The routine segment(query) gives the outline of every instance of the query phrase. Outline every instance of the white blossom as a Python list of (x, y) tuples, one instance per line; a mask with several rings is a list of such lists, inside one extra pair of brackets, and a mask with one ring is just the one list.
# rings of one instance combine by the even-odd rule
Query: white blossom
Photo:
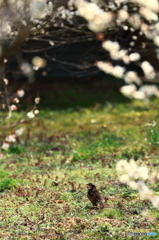
[(19, 99), (18, 98), (14, 98), (13, 101), (15, 103), (19, 103)]
[(110, 51), (110, 55), (111, 59), (118, 60), (119, 58), (119, 51)]
[(123, 9), (122, 9), (118, 11), (118, 18), (122, 21), (126, 21), (129, 17), (129, 15), (127, 11)]
[(24, 90), (20, 89), (16, 91), (18, 92), (17, 93), (18, 97), (22, 98), (23, 97), (25, 93)]
[(130, 159), (129, 164), (130, 168), (132, 172), (136, 172), (138, 167), (135, 161), (133, 160), (135, 159)]
[(112, 74), (116, 77), (118, 78), (122, 78), (124, 74), (125, 70), (125, 68), (120, 66), (116, 65), (113, 70)]
[(18, 137), (19, 136), (23, 133), (24, 129), (25, 128), (20, 128), (16, 130), (15, 133)]
[(139, 85), (141, 85), (141, 81), (139, 77), (138, 77), (136, 72), (132, 71), (130, 71), (126, 72), (126, 74), (124, 75), (124, 79), (126, 83), (130, 84), (134, 82), (135, 83)]
[(142, 5), (148, 8), (149, 9), (150, 9), (155, 12), (157, 12), (155, 13), (159, 12), (159, 5), (158, 0), (134, 0), (134, 2), (138, 2), (137, 3)]
[(134, 91), (135, 93), (137, 89), (135, 85), (133, 84), (129, 84), (131, 85), (126, 85), (121, 87), (120, 90), (120, 92), (124, 95), (128, 97), (133, 97)]
[(116, 166), (116, 170), (119, 171), (124, 171), (125, 168), (126, 170), (129, 166), (128, 162), (125, 160), (122, 160), (118, 161), (118, 162)]
[(102, 44), (102, 46), (105, 50), (110, 51), (117, 51), (121, 48), (120, 47), (119, 43), (115, 41), (115, 42), (108, 40), (106, 42), (105, 40)]
[(144, 93), (147, 97), (150, 97), (154, 95), (155, 96), (159, 97), (159, 91), (156, 85), (143, 85), (145, 86), (141, 86), (139, 90), (140, 91)]
[(103, 11), (94, 3), (90, 3), (83, 1), (79, 1), (77, 4), (79, 13), (80, 15), (86, 18), (86, 20), (91, 21), (93, 21), (96, 14), (97, 15), (99, 14)]
[(50, 40), (49, 43), (52, 47), (53, 46), (56, 44), (54, 42)]
[(15, 142), (16, 140), (16, 135), (14, 134), (12, 134), (7, 137), (5, 139), (6, 142)]
[(89, 3), (85, 1), (81, 0), (76, 0), (76, 4), (78, 8), (78, 14), (83, 17), (88, 21), (88, 26), (90, 29), (91, 30), (95, 32), (99, 32), (105, 29), (110, 23), (113, 19), (113, 14), (110, 12), (106, 12), (101, 9), (94, 3)]
[(13, 111), (17, 110), (18, 109), (16, 105), (12, 104), (10, 107), (10, 110)]
[(35, 56), (34, 58), (33, 56), (32, 63), (35, 67), (41, 68), (45, 67), (47, 63), (45, 59), (38, 56)]
[(128, 180), (128, 185), (134, 190), (138, 190), (138, 185), (135, 181), (131, 180), (129, 182)]
[(132, 38), (133, 40), (137, 40), (138, 37), (135, 35), (133, 35)]
[(145, 17), (148, 21), (157, 21), (158, 19), (158, 17), (156, 13), (152, 12), (149, 8), (145, 7), (141, 7), (140, 10), (140, 12), (141, 16)]
[(2, 149), (5, 150), (7, 150), (10, 146), (10, 144), (5, 142), (2, 144)]
[(127, 54), (127, 50), (123, 49), (121, 49), (118, 54), (119, 54), (119, 58), (121, 58), (121, 59)]
[(139, 61), (140, 59), (140, 54), (138, 53), (131, 53), (129, 56), (130, 61)]
[(39, 114), (39, 110), (37, 108), (34, 112), (35, 115)]
[(123, 28), (126, 32), (129, 28), (127, 27), (129, 26), (124, 25)]
[(4, 78), (3, 80), (6, 86), (7, 85), (8, 85), (9, 82), (8, 79)]
[(31, 111), (27, 113), (27, 116), (30, 118), (34, 118), (35, 116), (35, 114)]
[(97, 63), (97, 67), (98, 67), (102, 70), (107, 73), (112, 74), (113, 70), (113, 67), (111, 63), (107, 62), (104, 62), (100, 61)]
[(140, 166), (142, 167), (138, 167), (137, 171), (138, 177), (139, 178), (144, 180), (148, 179), (148, 168), (145, 166)]
[(116, 168), (116, 170), (121, 174), (123, 174), (119, 176), (119, 180), (124, 183), (125, 183), (134, 190), (137, 190), (139, 193), (142, 199), (145, 199), (150, 200), (154, 207), (159, 208), (159, 197), (157, 196), (155, 196), (154, 192), (147, 186), (143, 180), (149, 180), (154, 182), (154, 178), (156, 178), (156, 172), (155, 174), (154, 172), (152, 177), (151, 175), (149, 179), (148, 168), (145, 166), (138, 166), (136, 162), (132, 159), (128, 162), (125, 160), (121, 160), (117, 163)]
[(108, 62), (103, 62), (99, 61), (97, 64), (98, 67), (105, 72), (111, 74), (116, 77), (121, 78), (123, 77), (125, 70), (125, 68), (118, 65), (114, 66), (112, 65)]
[(135, 42), (133, 41), (132, 40), (129, 44), (131, 47), (135, 46)]
[(134, 96), (132, 97), (138, 100), (145, 100), (146, 98), (146, 96), (144, 92), (140, 91), (135, 91), (137, 92), (134, 92), (132, 96)]
[(40, 98), (38, 97), (35, 98), (35, 103), (38, 104), (40, 102)]
[(122, 59), (125, 64), (129, 64), (130, 62), (129, 56), (127, 55), (126, 55), (122, 57)]
[(119, 181), (122, 183), (127, 183), (129, 180), (129, 176), (126, 174), (124, 174), (119, 177)]
[(145, 185), (144, 181), (140, 180), (139, 182), (138, 180), (138, 184), (139, 188), (138, 189), (140, 194), (143, 199), (146, 199), (151, 200), (153, 196), (153, 192), (149, 187)]
[(159, 208), (159, 197), (158, 196), (154, 196), (151, 201), (153, 205), (155, 208)]
[(142, 62), (141, 67), (146, 77), (149, 78), (150, 77), (153, 72), (154, 74), (154, 78), (155, 76), (155, 74), (153, 66), (147, 61), (143, 61), (145, 62)]

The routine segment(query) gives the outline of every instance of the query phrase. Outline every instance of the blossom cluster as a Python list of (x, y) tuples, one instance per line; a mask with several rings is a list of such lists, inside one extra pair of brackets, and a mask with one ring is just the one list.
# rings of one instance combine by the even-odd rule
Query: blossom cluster
[(10, 135), (6, 137), (2, 145), (2, 149), (5, 150), (7, 150), (11, 145), (12, 144), (16, 142), (17, 141), (18, 142), (19, 141), (19, 137), (23, 132), (24, 129), (22, 128), (17, 129), (16, 131), (12, 131)]
[[(7, 0), (7, 5), (4, 0), (0, 0), (0, 13), (1, 17), (0, 32), (0, 39), (11, 38), (17, 36), (18, 32), (21, 27), (28, 27), (29, 33), (31, 35), (44, 34), (48, 31), (45, 30), (53, 26), (57, 27), (58, 26), (62, 26), (61, 19), (63, 20), (67, 19), (69, 21), (76, 15), (76, 11), (71, 11), (75, 8), (74, 4), (75, 0), (68, 0), (67, 4), (68, 10), (63, 5), (63, 1), (61, 1), (59, 5), (58, 1), (48, 0), (29, 0), (25, 1), (19, 0)], [(56, 3), (59, 6), (56, 10)], [(56, 20), (60, 18), (60, 21)]]
[(97, 64), (98, 67), (105, 72), (109, 74), (111, 74), (116, 77), (121, 78), (123, 77), (125, 70), (125, 68), (118, 65), (114, 66), (109, 62), (106, 62), (98, 61)]
[[(111, 27), (115, 29), (121, 29), (131, 36), (128, 43), (123, 45), (125, 39), (120, 39), (117, 42), (118, 36), (113, 37), (109, 36), (109, 31), (106, 35), (105, 39), (103, 39), (102, 46), (109, 54), (109, 58), (106, 62), (98, 61), (96, 64), (101, 70), (116, 77), (124, 79), (126, 85), (120, 89), (123, 94), (129, 97), (147, 101), (152, 95), (159, 96), (157, 87), (148, 85), (142, 86), (144, 80), (147, 81), (159, 80), (159, 74), (151, 62), (146, 59), (142, 58), (142, 54), (147, 51), (151, 51), (150, 46), (153, 48), (156, 55), (156, 59), (159, 60), (159, 2), (156, 0), (149, 1), (143, 0), (137, 0), (131, 1), (132, 7), (130, 10), (129, 1), (123, 0), (107, 1), (107, 3), (101, 10), (95, 3), (99, 2), (92, 0), (93, 4), (83, 0), (81, 0), (76, 2), (79, 15), (85, 18), (88, 22), (88, 26), (92, 31), (100, 33), (101, 31), (106, 32)], [(143, 75), (133, 70), (127, 70), (129, 64), (133, 64), (141, 68)]]
[(155, 195), (153, 191), (147, 186), (146, 187), (145, 181), (150, 181), (148, 182), (154, 183), (155, 181), (159, 181), (159, 174), (156, 172), (152, 172), (150, 175), (148, 168), (145, 166), (138, 166), (136, 162), (132, 159), (128, 162), (125, 160), (120, 160), (117, 164), (116, 169), (121, 175), (119, 176), (119, 180), (123, 183), (125, 183), (131, 188), (134, 190), (137, 190), (142, 198), (147, 200), (151, 201), (154, 207), (159, 209), (159, 197)]
[(145, 100), (145, 101), (149, 99), (152, 95), (153, 96), (159, 97), (159, 91), (156, 85), (143, 85), (139, 88), (137, 89), (136, 85), (132, 84), (130, 84), (128, 85), (122, 86), (120, 89), (121, 93), (126, 96), (130, 98), (134, 98), (140, 100)]
[[(0, 110), (6, 111), (4, 110), (9, 110), (9, 114), (7, 118), (10, 118), (12, 114), (12, 112), (18, 110), (18, 105), (20, 101), (20, 98), (23, 98), (25, 94), (25, 91), (22, 89), (18, 89), (11, 97), (7, 96), (7, 91), (8, 93), (7, 86), (9, 84), (9, 80), (5, 78), (3, 80), (5, 84), (6, 93), (4, 95), (1, 91), (0, 99), (1, 97), (1, 102), (2, 102), (0, 106)], [(38, 98), (37, 96), (34, 101), (34, 104), (31, 110), (27, 112), (27, 117), (30, 118), (34, 118), (39, 112), (39, 110), (37, 108), (37, 104), (39, 104), (40, 100), (39, 96)]]
[(9, 80), (5, 78), (3, 78), (3, 80), (5, 87), (5, 91), (3, 92), (1, 92), (0, 97), (1, 102), (0, 105), (0, 110), (7, 111), (5, 110), (9, 111), (9, 113), (8, 117), (5, 118), (10, 118), (12, 114), (13, 111), (18, 110), (18, 103), (20, 102), (20, 98), (23, 98), (25, 94), (25, 93), (23, 89), (19, 89), (12, 95), (14, 96), (9, 96), (8, 94), (8, 90)]
[(75, 2), (77, 2), (78, 10), (78, 14), (83, 17), (88, 21), (88, 26), (92, 31), (97, 32), (102, 31), (111, 24), (112, 20), (113, 22), (114, 14), (111, 12), (113, 11), (106, 12), (101, 9), (94, 3), (88, 3), (88, 2), (81, 0), (79, 0)]
[[(10, 92), (8, 90), (9, 80), (5, 78), (3, 78), (3, 80), (5, 88), (4, 92), (0, 92), (0, 96), (1, 104), (0, 102), (1, 120), (2, 128), (5, 128), (5, 123), (4, 125), (5, 120), (11, 118), (14, 111), (17, 111), (19, 108), (20, 98), (23, 98), (25, 94), (25, 92), (23, 89), (19, 89), (11, 95), (7, 94)], [(8, 124), (7, 128), (17, 126), (35, 117), (39, 112), (39, 111), (37, 108), (38, 103), (39, 105), (40, 99), (39, 97), (36, 97), (34, 101), (34, 104), (30, 109), (26, 111), (26, 115), (23, 116), (23, 118), (19, 119), (9, 126)], [(12, 131), (10, 135), (6, 137), (1, 147), (3, 150), (7, 150), (13, 143), (18, 142), (19, 142), (19, 137), (22, 133), (23, 132), (23, 128), (21, 128), (15, 131)]]

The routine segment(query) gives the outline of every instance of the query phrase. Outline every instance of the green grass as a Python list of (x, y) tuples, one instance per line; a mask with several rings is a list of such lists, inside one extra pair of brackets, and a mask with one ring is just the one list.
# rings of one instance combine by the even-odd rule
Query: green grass
[[(38, 117), (24, 126), (25, 130), (24, 134), (20, 138), (20, 143), (14, 143), (9, 150), (0, 152), (0, 239), (6, 240), (43, 239), (102, 239), (131, 239), (128, 232), (156, 232), (159, 226), (158, 218), (159, 212), (154, 208), (150, 202), (141, 200), (137, 192), (132, 190), (128, 187), (120, 184), (118, 179), (118, 175), (115, 169), (116, 163), (121, 159), (129, 159), (134, 158), (139, 165), (147, 165), (149, 169), (157, 171), (159, 163), (158, 154), (159, 131), (158, 120), (158, 107), (159, 101), (156, 100), (150, 103), (150, 109), (146, 108), (143, 103), (136, 101), (129, 103), (106, 103), (104, 106), (99, 104), (89, 108), (69, 109), (58, 111), (41, 111)], [(95, 183), (103, 196), (109, 197), (105, 209), (92, 208), (91, 204), (87, 198), (87, 189), (85, 184), (90, 182)], [(5, 136), (9, 135), (9, 131), (1, 131), (1, 144)], [(153, 189), (159, 196), (158, 187), (158, 183), (153, 185)], [(156, 121), (157, 125), (153, 127), (144, 125), (152, 122)], [(143, 209), (149, 211), (149, 216), (142, 216)], [(134, 239), (151, 239), (143, 236), (141, 237), (134, 237)], [(30, 129), (30, 135), (28, 136), (28, 129)], [(16, 114), (15, 119), (19, 116)]]

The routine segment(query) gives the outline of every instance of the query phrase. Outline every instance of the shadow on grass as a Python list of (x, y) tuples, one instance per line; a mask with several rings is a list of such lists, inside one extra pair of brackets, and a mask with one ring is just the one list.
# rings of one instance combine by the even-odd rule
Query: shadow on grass
[(54, 80), (56, 79), (44, 80), (37, 80), (31, 87), (28, 93), (28, 105), (31, 100), (37, 93), (40, 95), (41, 99), (40, 107), (42, 108), (55, 110), (71, 108), (77, 110), (81, 107), (93, 107), (97, 104), (103, 104), (107, 102), (118, 103), (130, 102), (129, 98), (125, 98), (119, 91), (119, 88), (124, 84), (123, 80), (114, 78), (110, 76), (106, 76), (105, 78), (80, 79), (60, 79)]

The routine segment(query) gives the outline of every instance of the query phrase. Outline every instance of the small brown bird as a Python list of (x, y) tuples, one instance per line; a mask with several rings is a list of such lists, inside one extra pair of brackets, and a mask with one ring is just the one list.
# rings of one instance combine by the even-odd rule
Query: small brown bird
[(98, 190), (97, 190), (95, 185), (91, 183), (86, 184), (88, 187), (88, 191), (87, 196), (90, 201), (91, 201), (94, 206), (98, 206), (99, 203), (100, 208), (104, 208), (105, 206), (103, 202), (103, 200)]

